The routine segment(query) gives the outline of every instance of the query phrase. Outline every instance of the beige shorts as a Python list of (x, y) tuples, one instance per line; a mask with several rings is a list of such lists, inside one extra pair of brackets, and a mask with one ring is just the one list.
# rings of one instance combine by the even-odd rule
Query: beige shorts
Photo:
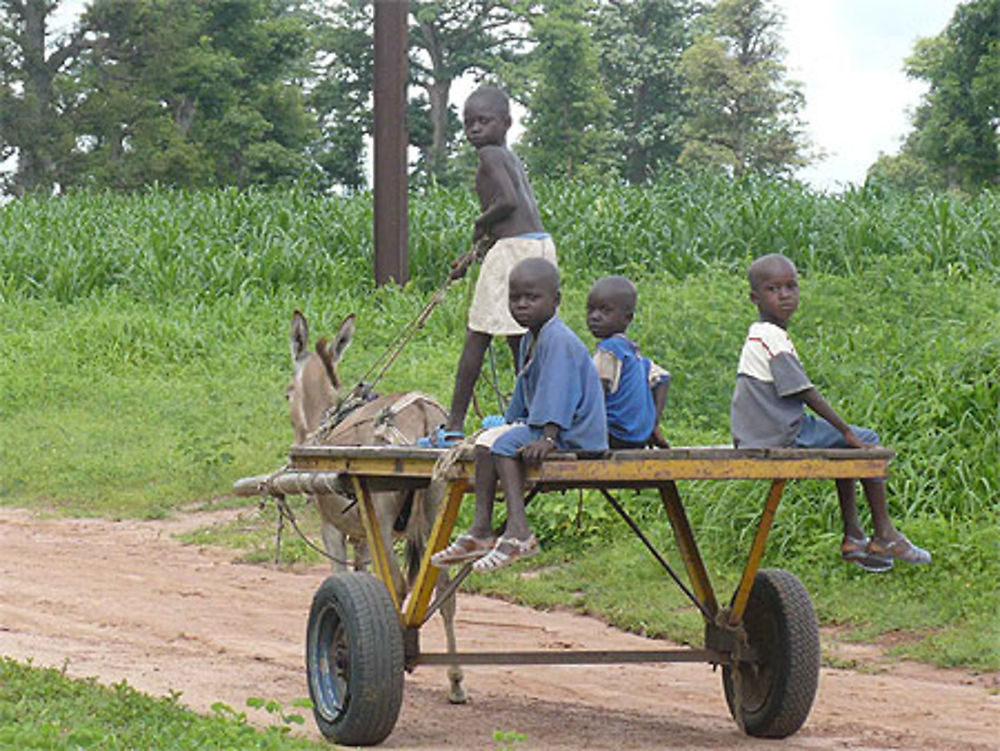
[(493, 445), (499, 438), (512, 429), (523, 424), (522, 422), (516, 422), (498, 426), (494, 428), (489, 428), (484, 430), (476, 436), (475, 442), (475, 446), (480, 446), (491, 449)]
[(526, 330), (517, 324), (510, 314), (508, 302), (508, 276), (512, 268), (523, 259), (531, 257), (540, 257), (558, 266), (554, 244), (550, 236), (543, 239), (519, 237), (499, 239), (490, 249), (481, 265), (468, 318), (468, 327), (472, 330), (493, 335), (522, 335)]

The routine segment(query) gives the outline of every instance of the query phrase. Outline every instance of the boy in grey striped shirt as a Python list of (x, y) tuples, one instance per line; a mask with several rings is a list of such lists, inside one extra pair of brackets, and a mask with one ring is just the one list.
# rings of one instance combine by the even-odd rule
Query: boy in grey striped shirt
[[(880, 443), (874, 431), (846, 424), (811, 382), (786, 331), (788, 322), (800, 303), (797, 270), (788, 258), (779, 254), (769, 254), (755, 260), (749, 268), (750, 299), (758, 308), (759, 320), (751, 325), (741, 353), (736, 384), (730, 408), (731, 428), (735, 447), (862, 448)], [(911, 542), (895, 528), (888, 514), (885, 481), (878, 478), (861, 479), (876, 533), (869, 539), (861, 526), (856, 506), (856, 480), (838, 478), (836, 485), (844, 525), (841, 558), (870, 571), (884, 571), (891, 568), (895, 559), (919, 565), (929, 563), (932, 555)], [(807, 405), (816, 415), (805, 413)]]

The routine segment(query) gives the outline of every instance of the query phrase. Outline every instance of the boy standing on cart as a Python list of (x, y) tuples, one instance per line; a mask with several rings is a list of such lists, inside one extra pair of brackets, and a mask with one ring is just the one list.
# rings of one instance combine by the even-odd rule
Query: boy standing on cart
[[(525, 481), (524, 464), (538, 465), (555, 449), (596, 453), (607, 449), (607, 426), (601, 385), (586, 345), (555, 315), (560, 298), (558, 270), (549, 261), (531, 257), (517, 264), (511, 272), (509, 282), (509, 307), (514, 319), (529, 331), (522, 341), (519, 361), (521, 367), (505, 417), (508, 424), (483, 432), (477, 439), (475, 451), (475, 513), (471, 527), (446, 548), (432, 555), (431, 562), (440, 567), (475, 559), (474, 570), (491, 571), (536, 554), (540, 547), (526, 519), (524, 496)], [(492, 529), (492, 512), (499, 480), (507, 505), (506, 534), (496, 539)]]
[[(749, 267), (750, 298), (759, 310), (760, 320), (751, 325), (739, 360), (737, 380), (730, 409), (731, 429), (736, 447), (863, 448), (880, 443), (874, 431), (847, 424), (828, 403), (809, 379), (786, 330), (789, 320), (799, 305), (799, 288), (796, 268), (788, 258), (779, 254), (769, 254), (755, 260)], [(859, 565), (869, 571), (885, 571), (892, 567), (894, 559), (916, 564), (929, 564), (932, 555), (911, 542), (895, 528), (888, 514), (885, 483), (883, 479), (870, 478), (861, 480), (871, 512), (875, 534), (870, 540), (863, 530), (857, 513), (855, 479), (837, 479), (836, 485), (843, 522), (842, 559)], [(816, 416), (804, 413), (804, 406), (809, 406)]]
[(555, 245), (543, 228), (535, 198), (520, 160), (506, 145), (506, 135), (511, 123), (509, 100), (504, 91), (492, 86), (482, 86), (473, 91), (465, 102), (463, 115), (466, 137), (477, 150), (479, 162), (475, 185), (482, 211), (475, 221), (472, 239), (475, 249), (455, 260), (452, 265), (452, 279), (461, 278), (478, 256), (485, 252), (470, 308), (465, 341), (458, 365), (447, 423), (420, 444), (435, 447), (447, 447), (462, 441), (464, 420), (487, 348), (495, 335), (506, 337), (516, 364), (524, 328), (514, 320), (508, 307), (508, 279), (511, 269), (525, 258), (542, 258), (556, 266)]

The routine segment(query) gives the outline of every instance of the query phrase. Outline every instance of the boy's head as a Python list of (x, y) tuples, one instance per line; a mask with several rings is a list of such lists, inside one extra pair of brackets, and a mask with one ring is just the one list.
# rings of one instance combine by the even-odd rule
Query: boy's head
[(597, 280), (593, 285), (587, 297), (587, 325), (592, 335), (600, 340), (626, 331), (633, 318), (637, 300), (637, 291), (635, 285), (628, 279), (622, 276), (609, 276)]
[(558, 270), (552, 263), (541, 258), (527, 258), (515, 265), (511, 271), (508, 279), (510, 312), (516, 322), (536, 334), (544, 324), (554, 316), (560, 300), (560, 283)]
[(463, 113), (463, 121), (467, 139), (477, 149), (487, 145), (504, 145), (507, 131), (511, 124), (510, 106), (508, 97), (502, 90), (494, 86), (481, 86), (472, 92), (465, 102)]
[(750, 285), (750, 299), (758, 307), (761, 321), (773, 323), (784, 329), (799, 303), (799, 291), (797, 271), (791, 260), (780, 254), (768, 254), (755, 260), (748, 269), (748, 277)]

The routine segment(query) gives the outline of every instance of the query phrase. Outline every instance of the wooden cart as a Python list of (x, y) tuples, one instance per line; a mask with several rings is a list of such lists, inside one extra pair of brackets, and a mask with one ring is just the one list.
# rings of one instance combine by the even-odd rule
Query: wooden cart
[[(847, 450), (678, 448), (663, 450), (616, 451), (596, 459), (557, 454), (526, 474), (531, 493), (576, 488), (596, 489), (611, 504), (705, 618), (704, 647), (650, 651), (559, 651), (458, 653), (459, 664), (574, 664), (688, 661), (721, 666), (725, 697), (735, 721), (751, 736), (784, 737), (797, 731), (808, 716), (816, 691), (820, 660), (817, 622), (807, 590), (790, 571), (759, 568), (777, 508), (788, 479), (885, 478), (893, 452), (886, 449)], [(361, 572), (329, 576), (315, 595), (309, 618), (306, 652), (309, 686), (317, 723), (326, 737), (345, 746), (380, 743), (394, 727), (402, 701), (404, 672), (423, 664), (444, 664), (454, 659), (443, 653), (423, 653), (419, 646), (419, 629), (469, 573), (470, 565), (463, 567), (449, 590), (431, 602), (439, 570), (430, 563), (430, 555), (448, 545), (464, 494), (472, 491), (473, 464), (471, 453), (460, 457), (449, 471), (445, 495), (415, 585), (405, 602), (397, 602), (388, 573), (388, 554), (374, 530), (371, 491), (427, 487), (443, 451), (410, 447), (294, 447), (287, 468), (256, 490), (277, 494), (306, 492), (339, 476), (351, 477), (365, 523), (375, 576)], [(682, 480), (732, 480), (736, 479), (768, 480), (770, 485), (740, 581), (731, 599), (720, 605), (706, 570), (675, 482)], [(657, 489), (686, 571), (686, 585), (612, 494), (613, 489)]]

